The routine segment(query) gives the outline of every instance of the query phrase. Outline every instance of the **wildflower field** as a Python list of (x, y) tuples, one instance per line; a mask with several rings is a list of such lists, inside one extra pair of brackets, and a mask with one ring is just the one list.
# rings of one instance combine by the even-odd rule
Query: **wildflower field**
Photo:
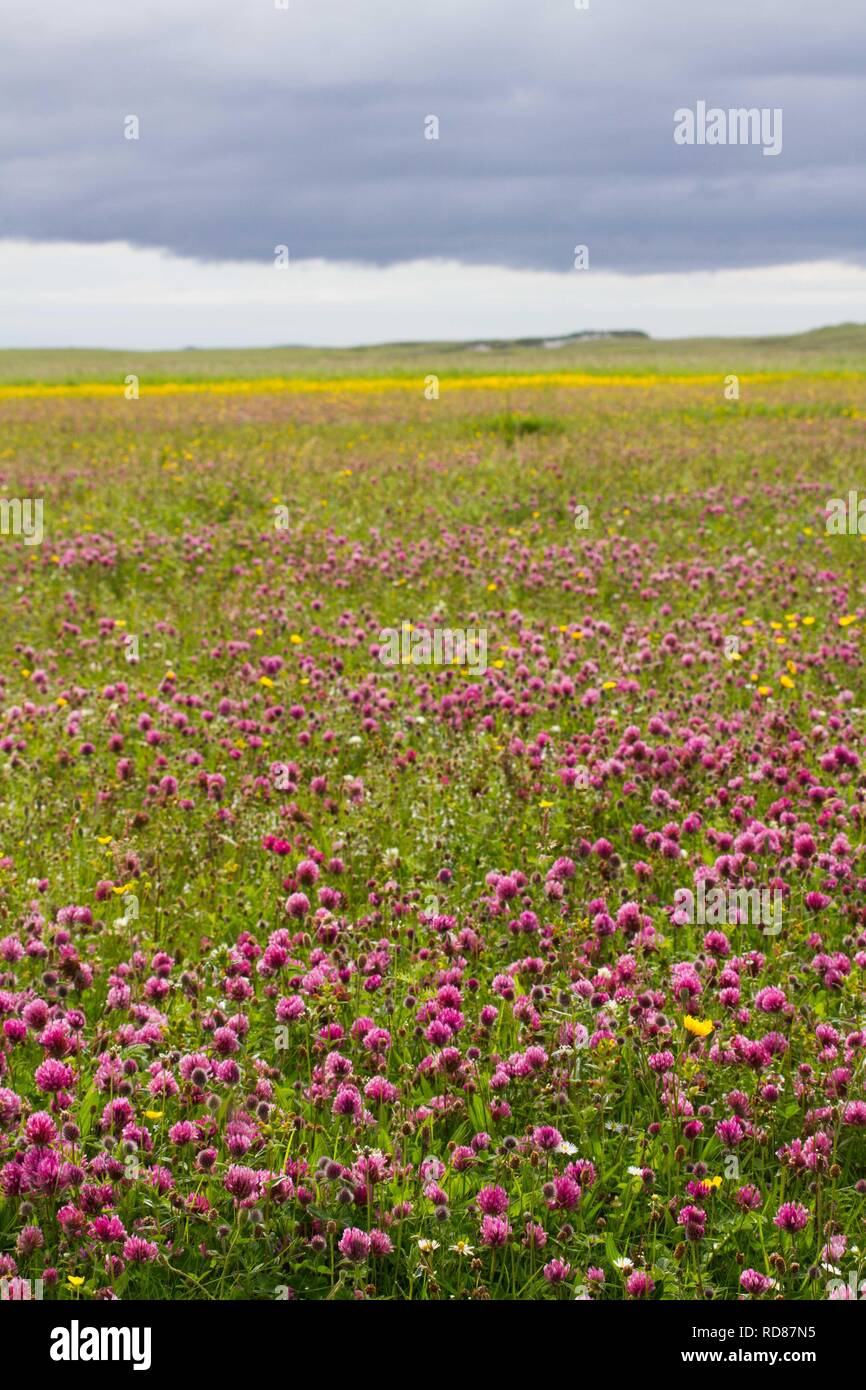
[[(818, 1299), (855, 1297), (866, 1240), (866, 769), (864, 765), (866, 536), (826, 531), (827, 503), (865, 484), (866, 382), (860, 365), (818, 343), (811, 352), (745, 349), (736, 397), (724, 385), (739, 356), (697, 346), (669, 360), (654, 345), (476, 357), (407, 351), (404, 360), (280, 365), (165, 363), (151, 382), (145, 359), (0, 365), (0, 498), (42, 500), (43, 536), (0, 535), (2, 805), (0, 809), (0, 1272), (4, 1298), (41, 1279), (45, 1299)], [(424, 638), (439, 629), (484, 635), (486, 660), (432, 660)], [(382, 661), (383, 631), (405, 633), (409, 659)], [(773, 896), (779, 919), (749, 913), (757, 893)], [(706, 920), (683, 906), (700, 885)]]

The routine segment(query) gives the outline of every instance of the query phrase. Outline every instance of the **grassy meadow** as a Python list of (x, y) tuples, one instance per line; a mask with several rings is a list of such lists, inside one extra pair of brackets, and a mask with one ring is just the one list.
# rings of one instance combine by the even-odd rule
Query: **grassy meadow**
[[(827, 532), (827, 501), (866, 487), (866, 327), (848, 326), (789, 339), (497, 344), (165, 352), (0, 352), (1, 801), (0, 817), (0, 1274), (5, 1297), (29, 1279), (55, 1299), (828, 1299), (862, 1266), (866, 1209), (865, 535)], [(779, 896), (781, 930), (740, 910), (689, 922), (680, 897), (698, 886), (744, 904), (755, 890)], [(22, 533), (12, 502), (40, 501), (40, 535)], [(432, 637), (457, 633), (450, 660), (435, 660)], [(396, 665), (382, 659), (389, 632), (403, 642)]]

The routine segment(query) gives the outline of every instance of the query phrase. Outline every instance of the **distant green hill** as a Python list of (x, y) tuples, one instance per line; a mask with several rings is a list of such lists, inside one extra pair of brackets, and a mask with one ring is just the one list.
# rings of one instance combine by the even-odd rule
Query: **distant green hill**
[(680, 371), (735, 372), (782, 370), (866, 371), (866, 325), (850, 323), (788, 336), (654, 340), (636, 330), (606, 334), (579, 332), (542, 338), (389, 344), (343, 349), (291, 347), (155, 351), (68, 349), (0, 350), (0, 383), (120, 381), (130, 372), (149, 382), (213, 380), (232, 378), (376, 376), (380, 375), (487, 374), (556, 371), (675, 373)]

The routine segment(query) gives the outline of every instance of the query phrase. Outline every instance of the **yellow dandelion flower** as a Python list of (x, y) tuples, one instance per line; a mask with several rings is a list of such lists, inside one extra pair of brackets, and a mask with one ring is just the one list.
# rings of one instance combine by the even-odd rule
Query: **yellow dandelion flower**
[(702, 1020), (687, 1014), (683, 1020), (685, 1029), (695, 1036), (703, 1038), (708, 1036), (713, 1031), (714, 1023), (710, 1020)]

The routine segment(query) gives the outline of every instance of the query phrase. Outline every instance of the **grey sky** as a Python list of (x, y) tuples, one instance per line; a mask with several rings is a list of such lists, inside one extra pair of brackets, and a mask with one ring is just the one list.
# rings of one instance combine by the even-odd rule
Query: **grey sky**
[[(435, 256), (477, 264), (569, 271), (576, 242), (589, 244), (593, 268), (626, 273), (665, 272), (833, 260), (863, 263), (866, 29), (861, 0), (739, 0), (716, 6), (700, 0), (592, 0), (586, 12), (565, 0), (293, 0), (283, 12), (270, 0), (82, 0), (67, 6), (0, 0), (0, 238), (94, 242), (119, 240), (199, 258), (272, 261), (275, 244), (286, 243), (293, 257), (385, 264)], [(754, 147), (677, 147), (673, 141), (673, 111), (702, 99), (712, 106), (782, 107), (784, 151), (773, 160)], [(124, 116), (140, 117), (140, 140), (123, 139)], [(440, 140), (424, 140), (424, 116), (439, 116)]]

